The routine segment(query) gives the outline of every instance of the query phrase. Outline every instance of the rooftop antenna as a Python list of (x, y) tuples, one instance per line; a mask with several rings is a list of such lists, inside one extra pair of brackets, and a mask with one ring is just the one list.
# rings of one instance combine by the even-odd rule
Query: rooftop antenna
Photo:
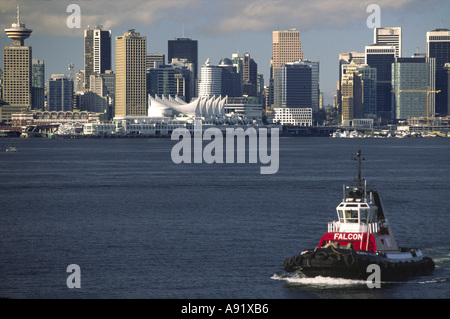
[(19, 26), (20, 22), (20, 5), (19, 0), (17, 0), (17, 23)]
[(182, 38), (185, 38), (184, 27), (184, 23), (182, 26)]

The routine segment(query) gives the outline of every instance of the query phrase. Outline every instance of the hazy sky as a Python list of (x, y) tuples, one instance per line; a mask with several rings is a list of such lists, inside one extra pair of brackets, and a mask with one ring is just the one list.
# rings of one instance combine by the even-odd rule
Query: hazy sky
[[(398, 26), (403, 28), (403, 56), (411, 56), (417, 51), (426, 53), (426, 32), (441, 27), (450, 28), (450, 0), (368, 0), (228, 0), (131, 0), (127, 1), (111, 0), (21, 0), (20, 21), (33, 30), (31, 37), (25, 43), (32, 46), (33, 58), (45, 60), (47, 78), (56, 73), (70, 74), (67, 67), (72, 61), (75, 65), (75, 72), (83, 69), (83, 31), (88, 26), (103, 25), (104, 29), (111, 29), (113, 38), (130, 29), (147, 36), (147, 53), (167, 53), (167, 41), (183, 35), (199, 41), (199, 63), (203, 64), (209, 57), (212, 64), (218, 64), (223, 57), (231, 58), (233, 52), (242, 55), (247, 51), (258, 65), (258, 71), (263, 74), (267, 85), (269, 77), (269, 65), (272, 54), (272, 30), (299, 29), (305, 59), (320, 61), (320, 87), (324, 94), (326, 103), (332, 103), (338, 77), (338, 56), (340, 52), (353, 51), (364, 52), (364, 46), (373, 43), (373, 30), (367, 26), (367, 19), (373, 12), (367, 12), (368, 5), (377, 4), (381, 10), (381, 27)], [(16, 19), (16, 0), (0, 0), (0, 29), (9, 28)], [(78, 4), (81, 10), (81, 28), (69, 28), (66, 21), (73, 11), (67, 12), (69, 4)], [(13, 43), (2, 31), (0, 38), (1, 47)], [(0, 64), (3, 68), (3, 50)], [(113, 62), (114, 58), (114, 43), (113, 39)]]

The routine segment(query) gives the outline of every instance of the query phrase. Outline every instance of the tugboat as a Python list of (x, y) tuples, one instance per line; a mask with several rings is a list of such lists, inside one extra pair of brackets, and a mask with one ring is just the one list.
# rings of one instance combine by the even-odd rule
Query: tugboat
[(344, 186), (342, 202), (336, 207), (338, 220), (328, 223), (328, 232), (322, 236), (316, 248), (302, 251), (299, 255), (288, 258), (284, 261), (284, 268), (286, 272), (298, 272), (309, 278), (318, 276), (365, 280), (373, 273), (367, 270), (369, 265), (375, 264), (380, 266), (381, 281), (402, 281), (417, 276), (430, 274), (435, 269), (435, 264), (431, 258), (424, 256), (420, 250), (416, 248), (399, 247), (397, 244), (380, 197), (377, 191), (368, 191), (366, 181), (362, 185), (361, 172), (361, 151), (358, 151), (355, 159), (358, 165), (357, 169), (356, 186)]

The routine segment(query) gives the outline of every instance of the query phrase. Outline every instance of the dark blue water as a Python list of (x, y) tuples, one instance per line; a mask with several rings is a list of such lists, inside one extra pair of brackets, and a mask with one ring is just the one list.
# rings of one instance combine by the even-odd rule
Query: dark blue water
[[(366, 139), (280, 138), (280, 170), (274, 175), (259, 175), (260, 164), (173, 164), (170, 151), (175, 142), (165, 139), (14, 140), (22, 150), (18, 153), (0, 152), (0, 297), (21, 298), (265, 298), (276, 299), (307, 298), (450, 298), (450, 212), (450, 139)], [(283, 273), (283, 260), (308, 248), (314, 248), (327, 228), (327, 222), (335, 219), (335, 208), (342, 198), (342, 184), (351, 183), (356, 173), (355, 162), (351, 160), (359, 148), (363, 153), (363, 175), (371, 188), (377, 189), (381, 193), (399, 245), (419, 247), (436, 261), (434, 274), (403, 283), (383, 283), (380, 289), (368, 288), (365, 282), (323, 278), (303, 279)], [(81, 269), (81, 289), (68, 289), (66, 267), (76, 263)], [(3, 150), (13, 140), (1, 139), (0, 145)]]

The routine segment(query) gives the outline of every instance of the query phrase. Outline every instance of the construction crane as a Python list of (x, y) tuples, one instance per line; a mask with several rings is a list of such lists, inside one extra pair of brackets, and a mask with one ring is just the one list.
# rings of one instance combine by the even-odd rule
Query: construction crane
[(429, 85), (426, 90), (422, 89), (418, 89), (400, 90), (393, 90), (390, 92), (397, 93), (427, 93), (427, 125), (429, 125), (429, 113), (430, 115), (429, 108), (429, 94), (432, 93), (439, 93), (442, 91), (440, 90), (430, 90)]

